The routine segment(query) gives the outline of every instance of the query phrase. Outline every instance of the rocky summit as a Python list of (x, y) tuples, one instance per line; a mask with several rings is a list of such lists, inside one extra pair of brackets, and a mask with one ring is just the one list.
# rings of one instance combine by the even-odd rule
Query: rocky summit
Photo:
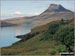
[(63, 6), (59, 4), (60, 5), (55, 4), (51, 4), (45, 12), (73, 12), (69, 10), (64, 8)]

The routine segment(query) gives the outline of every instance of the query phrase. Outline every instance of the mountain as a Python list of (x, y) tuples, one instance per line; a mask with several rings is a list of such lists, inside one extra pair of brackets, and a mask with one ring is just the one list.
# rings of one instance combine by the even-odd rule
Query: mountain
[(38, 16), (37, 17), (33, 19), (33, 23), (35, 23), (39, 24), (37, 23), (41, 24), (45, 24), (49, 22), (57, 20), (61, 20), (62, 18), (66, 20), (70, 19), (74, 17), (74, 12), (70, 11), (71, 10), (65, 9), (62, 5), (52, 4), (47, 8), (49, 9), (46, 10)]
[(6, 20), (5, 21), (10, 23), (21, 24), (27, 22), (31, 22), (33, 24), (37, 24), (42, 25), (52, 21), (59, 20), (63, 19), (62, 18), (66, 20), (70, 19), (74, 17), (74, 12), (70, 11), (71, 10), (65, 9), (62, 5), (56, 4), (52, 4), (47, 8), (49, 9), (47, 9), (42, 13), (40, 15), (29, 17), (22, 17), (14, 18)]

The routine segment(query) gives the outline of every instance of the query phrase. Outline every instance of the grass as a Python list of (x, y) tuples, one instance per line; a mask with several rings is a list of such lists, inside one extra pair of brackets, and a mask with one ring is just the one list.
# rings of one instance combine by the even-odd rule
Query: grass
[[(53, 37), (53, 36), (57, 33), (53, 32), (53, 29), (52, 32), (51, 34), (51, 30), (49, 30), (52, 26), (52, 25), (55, 25), (60, 23), (60, 21), (54, 21), (45, 25), (39, 26), (33, 29), (32, 30), (31, 32), (25, 35), (17, 36), (22, 39), (21, 41), (17, 42), (10, 46), (9, 47), (1, 48), (1, 54), (4, 55), (56, 55), (60, 52), (62, 51), (66, 51), (66, 46), (64, 45), (59, 41), (54, 40)], [(53, 26), (53, 27), (57, 27), (56, 28), (51, 28), (56, 30), (56, 32), (60, 29), (62, 29), (60, 27), (66, 26), (64, 25), (63, 26), (61, 25), (57, 26)], [(68, 27), (70, 24), (70, 28), (72, 24), (73, 26), (73, 20), (70, 21), (68, 21), (68, 24), (66, 24)], [(34, 34), (37, 32), (40, 32), (38, 34)], [(25, 38), (28, 37), (32, 37), (28, 39)], [(57, 28), (58, 28), (59, 29), (55, 29)], [(72, 47), (73, 49), (73, 46)]]

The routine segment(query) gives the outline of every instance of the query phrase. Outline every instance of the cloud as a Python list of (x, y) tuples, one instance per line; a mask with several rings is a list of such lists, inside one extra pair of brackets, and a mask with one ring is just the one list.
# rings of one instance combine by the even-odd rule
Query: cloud
[(17, 15), (24, 14), (22, 12), (18, 11), (17, 11), (13, 14), (19, 14)]
[(19, 11), (14, 12), (9, 14), (1, 14), (0, 18), (1, 17), (0, 21), (1, 20), (6, 19), (10, 19), (15, 17), (19, 17), (30, 16), (35, 16), (41, 14), (40, 12), (30, 13), (26, 13), (26, 14)]
[(33, 13), (33, 15), (39, 15), (41, 13), (35, 12), (37, 13)]
[(35, 16), (41, 14), (40, 12), (35, 12), (35, 13), (23, 14), (26, 16)]

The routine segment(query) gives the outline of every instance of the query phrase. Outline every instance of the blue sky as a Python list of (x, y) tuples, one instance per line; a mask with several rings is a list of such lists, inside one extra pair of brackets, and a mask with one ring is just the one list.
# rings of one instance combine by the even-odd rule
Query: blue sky
[(71, 0), (67, 1), (69, 0), (64, 1), (64, 0), (63, 1), (55, 0), (42, 0), (44, 1), (40, 0), (38, 1), (32, 0), (34, 1), (30, 0), (27, 1), (27, 0), (26, 1), (22, 0), (18, 1), (20, 0), (15, 1), (17, 0), (11, 0), (13, 1), (6, 0), (8, 1), (1, 1), (1, 19), (5, 19), (15, 17), (26, 16), (30, 16), (37, 15), (41, 13), (47, 9), (50, 4), (60, 4), (64, 7), (70, 10), (74, 11), (74, 0)]

